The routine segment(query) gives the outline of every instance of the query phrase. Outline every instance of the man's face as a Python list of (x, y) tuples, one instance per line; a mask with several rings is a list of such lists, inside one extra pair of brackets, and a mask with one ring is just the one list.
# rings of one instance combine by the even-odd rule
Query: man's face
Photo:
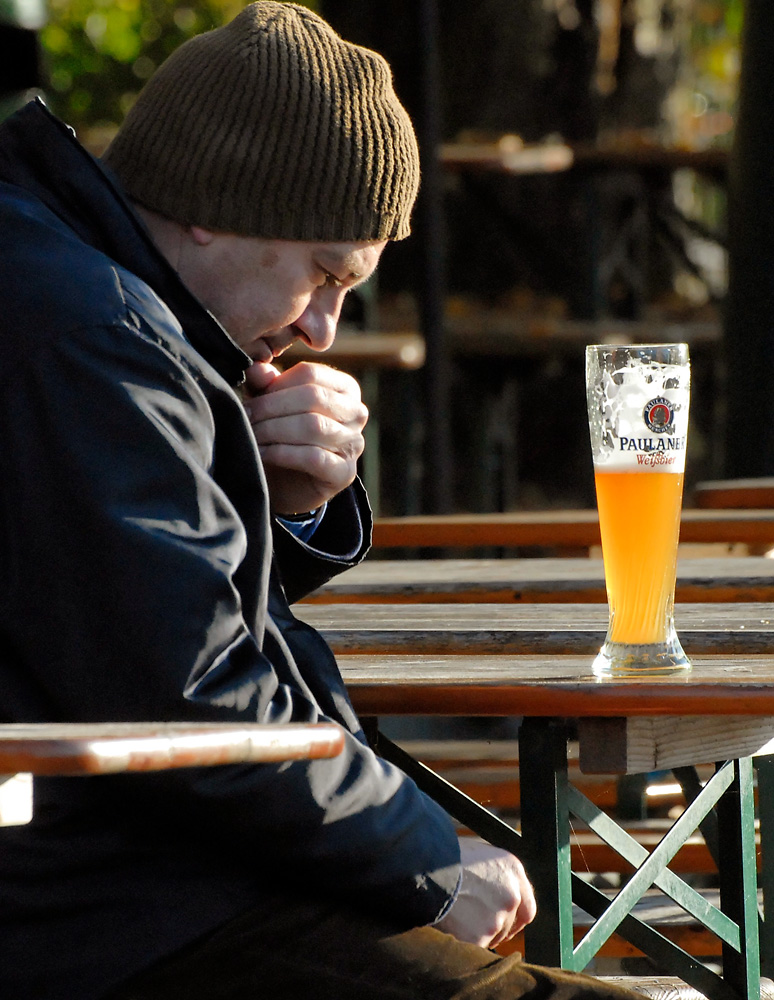
[(375, 269), (387, 241), (371, 242), (331, 243), (272, 240), (216, 233), (193, 226), (180, 248), (176, 266), (184, 283), (219, 321), (242, 349), (256, 361), (271, 362), (297, 339), (302, 339), (313, 349), (323, 351), (333, 343), (344, 297), (349, 290), (365, 281)]

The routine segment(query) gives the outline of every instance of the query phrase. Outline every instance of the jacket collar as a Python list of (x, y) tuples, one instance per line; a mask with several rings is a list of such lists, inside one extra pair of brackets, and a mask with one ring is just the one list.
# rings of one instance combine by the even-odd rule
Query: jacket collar
[(147, 283), (174, 313), (194, 348), (233, 386), (241, 383), (251, 360), (234, 342), (219, 323), (188, 290), (172, 267), (157, 249), (144, 225), (127, 199), (115, 175), (81, 146), (71, 128), (52, 115), (41, 101), (35, 100), (15, 113), (0, 126), (0, 180), (19, 186), (34, 194), (84, 240)]

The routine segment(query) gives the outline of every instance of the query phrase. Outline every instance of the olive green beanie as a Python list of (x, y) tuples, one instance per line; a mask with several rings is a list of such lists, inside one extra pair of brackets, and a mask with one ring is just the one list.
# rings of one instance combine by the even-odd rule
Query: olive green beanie
[(103, 158), (136, 202), (175, 221), (245, 236), (326, 242), (401, 239), (409, 234), (409, 219), (419, 183), (419, 156), (413, 128), (394, 91), (389, 66), (379, 54), (342, 40), (317, 14), (295, 3), (255, 2), (243, 9), (230, 24), (188, 40), (161, 65), (140, 94)]

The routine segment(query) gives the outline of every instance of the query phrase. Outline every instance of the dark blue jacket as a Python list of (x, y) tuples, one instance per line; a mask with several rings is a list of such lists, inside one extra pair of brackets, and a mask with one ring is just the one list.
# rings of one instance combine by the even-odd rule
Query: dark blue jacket
[(457, 841), (449, 818), (411, 782), (368, 749), (330, 650), (315, 631), (294, 618), (287, 604), (363, 557), (370, 528), (367, 504), (357, 485), (332, 501), (310, 547), (271, 518), (260, 460), (236, 390), (250, 361), (184, 286), (155, 247), (113, 178), (41, 104), (29, 104), (0, 128), (0, 717), (7, 721), (338, 721), (348, 729), (346, 751), (336, 760), (36, 782), (33, 824), (0, 830), (0, 996), (20, 1000), (92, 1000), (139, 970), (248, 908), (261, 906), (264, 890), (278, 885), (346, 899), (403, 927), (432, 922), (452, 898), (459, 874)]

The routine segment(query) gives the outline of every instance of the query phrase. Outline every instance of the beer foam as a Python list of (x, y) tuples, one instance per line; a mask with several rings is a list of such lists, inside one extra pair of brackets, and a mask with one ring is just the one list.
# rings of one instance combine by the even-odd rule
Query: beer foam
[(633, 362), (612, 371), (600, 369), (587, 390), (592, 447), (595, 470), (601, 471), (684, 472), (689, 404), (689, 371), (685, 366), (651, 363)]

